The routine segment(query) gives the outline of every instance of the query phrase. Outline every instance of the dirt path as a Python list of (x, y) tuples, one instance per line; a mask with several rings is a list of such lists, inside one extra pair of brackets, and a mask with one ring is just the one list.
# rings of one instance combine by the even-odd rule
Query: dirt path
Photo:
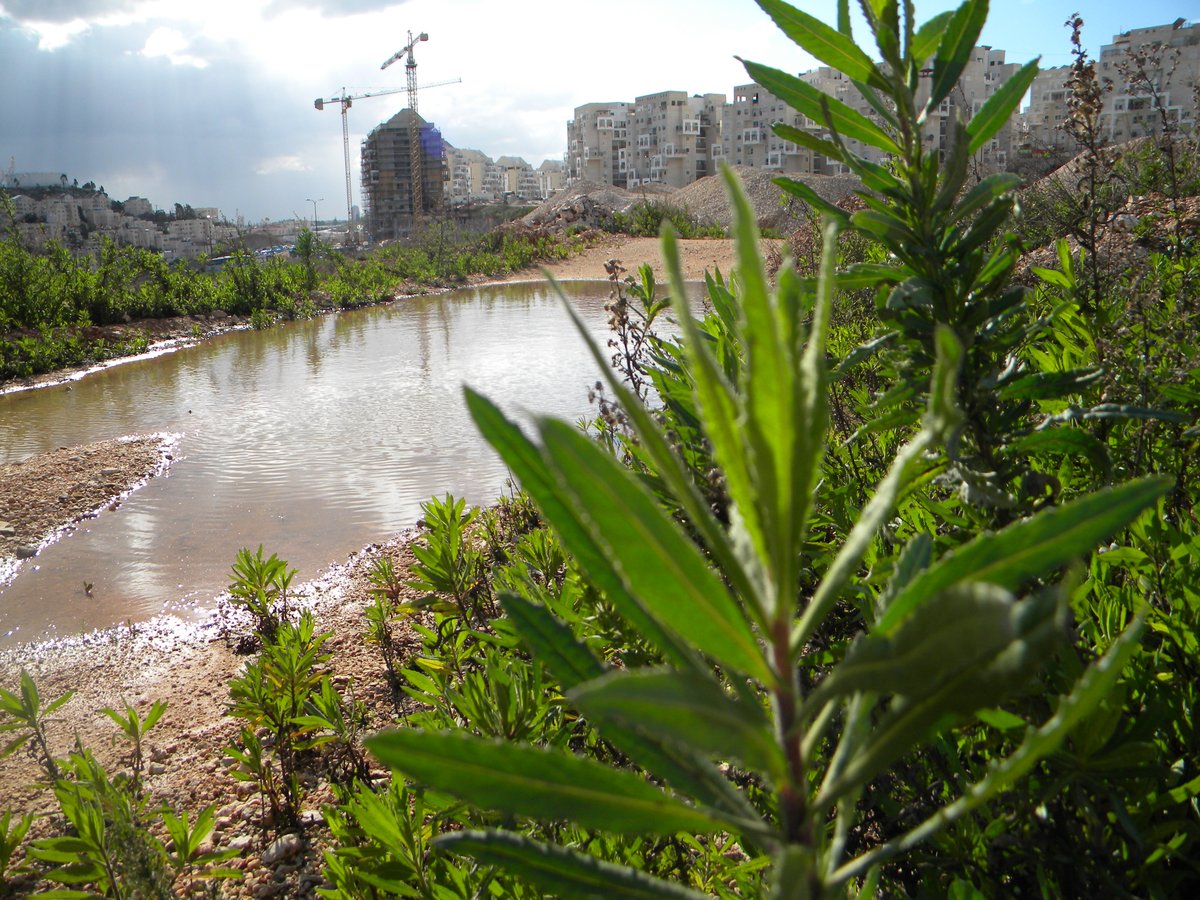
[[(658, 279), (666, 281), (666, 268), (662, 258), (661, 243), (658, 238), (634, 238), (612, 234), (601, 239), (599, 243), (581, 253), (546, 267), (557, 280), (602, 279), (607, 277), (604, 266), (609, 259), (619, 259), (629, 275), (634, 275), (642, 264), (650, 263)], [(734, 242), (729, 239), (678, 240), (681, 264), (685, 280), (703, 282), (706, 269), (712, 271), (718, 269), (727, 277), (733, 265), (735, 257)], [(764, 253), (777, 247), (782, 241), (764, 239), (762, 243)]]

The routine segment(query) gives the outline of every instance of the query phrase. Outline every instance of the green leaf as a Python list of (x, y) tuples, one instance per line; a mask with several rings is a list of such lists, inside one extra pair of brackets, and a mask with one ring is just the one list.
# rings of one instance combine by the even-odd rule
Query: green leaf
[(985, 533), (946, 555), (907, 586), (890, 606), (875, 628), (882, 633), (890, 633), (925, 599), (955, 583), (967, 580), (991, 583), (1016, 591), (1024, 581), (1091, 552), (1100, 541), (1124, 527), (1173, 485), (1173, 479), (1166, 477), (1148, 477), (1090, 494), (1062, 506), (1044, 511), (995, 533)]
[(831, 767), (815, 803), (823, 809), (867, 782), (929, 737), (944, 721), (966, 715), (981, 707), (995, 705), (1025, 686), (1033, 673), (1039, 670), (1055, 640), (1063, 633), (1061, 618), (1066, 612), (1065, 591), (1057, 589), (1013, 603), (1008, 592), (991, 584), (971, 583), (954, 586), (920, 607), (890, 641), (874, 635), (856, 644), (853, 660), (850, 654), (829, 680), (829, 687), (809, 699), (815, 705), (834, 695), (862, 691), (892, 692), (896, 695), (863, 742), (850, 753), (842, 768)]
[(1036, 431), (1022, 437), (1005, 449), (1018, 456), (1028, 456), (1043, 452), (1059, 453), (1086, 458), (1099, 473), (1106, 474), (1110, 471), (1111, 466), (1106, 445), (1091, 433), (1080, 428), (1062, 427)]
[[(892, 635), (864, 634), (854, 642), (844, 658), (811, 695), (811, 703), (817, 706), (836, 696), (857, 692), (918, 696), (932, 693), (943, 683), (976, 666), (980, 660), (989, 660), (1030, 629), (1030, 621), (1038, 622), (1054, 610), (1039, 598), (1015, 602), (1010, 592), (993, 585), (972, 582), (955, 585), (924, 602)], [(970, 703), (969, 709), (977, 709), (982, 703)]]
[(770, 723), (760, 707), (732, 699), (712, 678), (673, 670), (651, 669), (616, 672), (568, 691), (568, 696), (586, 716), (614, 720), (718, 759), (736, 758), (754, 770), (767, 773), (779, 783), (784, 779), (785, 762)]
[(926, 108), (927, 112), (934, 110), (951, 91), (968, 62), (988, 15), (988, 0), (966, 0), (953, 14), (946, 26), (934, 57), (932, 90)]
[(1080, 392), (1096, 382), (1103, 377), (1103, 371), (1095, 367), (1071, 369), (1057, 372), (1035, 372), (1010, 381), (997, 388), (997, 396), (1003, 399), (1056, 399), (1071, 394)]
[[(840, 160), (844, 155), (842, 149), (832, 142), (807, 131), (778, 121), (771, 126), (773, 131), (782, 139), (789, 141), (835, 160)], [(790, 179), (780, 179), (780, 181), (790, 181)]]
[(847, 863), (834, 872), (828, 882), (831, 887), (860, 876), (883, 861), (908, 851), (951, 825), (1011, 786), (1036, 766), (1039, 761), (1055, 751), (1074, 727), (1107, 697), (1137, 648), (1143, 621), (1140, 617), (1123, 632), (1104, 655), (1087, 669), (1068, 695), (1060, 698), (1054, 715), (1039, 728), (1028, 730), (1020, 746), (1010, 756), (992, 763), (986, 776), (966, 789), (960, 797), (935, 812), (919, 825), (900, 837), (892, 839)]
[(543, 843), (513, 832), (490, 829), (477, 831), (460, 831), (442, 835), (433, 841), (438, 849), (471, 856), (487, 865), (500, 867), (529, 882), (557, 895), (565, 897), (593, 897), (674, 898), (680, 900), (699, 900), (708, 896), (674, 883), (663, 881), (631, 867), (616, 865), (586, 854), (555, 845)]
[(427, 785), (484, 808), (551, 821), (573, 821), (583, 826), (623, 833), (669, 834), (679, 831), (709, 833), (723, 826), (707, 812), (685, 805), (647, 782), (642, 776), (567, 753), (514, 744), (489, 742), (465, 733), (431, 733), (408, 730), (383, 731), (365, 742), (369, 750), (384, 764)]
[(697, 547), (665, 513), (649, 490), (615, 459), (571, 425), (555, 420), (542, 420), (540, 429), (546, 452), (579, 510), (585, 511), (584, 525), (610, 558), (627, 587), (661, 625), (672, 630), (715, 661), (768, 682), (771, 675), (757, 641), (740, 607), (710, 568)]
[(745, 67), (753, 80), (819, 125), (833, 128), (843, 139), (856, 140), (889, 153), (898, 153), (899, 149), (895, 141), (864, 115), (800, 79), (777, 69), (755, 63), (743, 61)]
[(888, 83), (877, 70), (871, 58), (849, 38), (818, 19), (780, 0), (755, 0), (758, 4), (791, 40), (814, 57), (844, 74), (852, 80), (862, 82), (881, 90), (889, 90)]
[(537, 605), (513, 593), (503, 592), (499, 598), (502, 606), (521, 639), (534, 657), (543, 663), (564, 688), (568, 689), (583, 682), (602, 676), (606, 668), (585, 645), (576, 640), (570, 629), (556, 618), (546, 607)]
[(916, 32), (912, 45), (908, 50), (908, 54), (915, 65), (919, 67), (928, 62), (941, 42), (944, 33), (954, 14), (953, 11), (946, 11), (935, 16), (924, 23)]
[(969, 136), (968, 153), (973, 155), (1009, 120), (1038, 73), (1038, 58), (1026, 64), (1009, 78), (992, 96), (988, 98), (978, 112), (971, 118), (966, 127)]
[(547, 469), (539, 451), (514, 423), (510, 421), (486, 398), (464, 387), (467, 406), (480, 432), (496, 450), (556, 531), (565, 549), (573, 555), (610, 602), (639, 630), (640, 634), (676, 663), (686, 667), (696, 664), (695, 656), (651, 617), (639, 601), (630, 595), (606, 552), (589, 533), (577, 511)]

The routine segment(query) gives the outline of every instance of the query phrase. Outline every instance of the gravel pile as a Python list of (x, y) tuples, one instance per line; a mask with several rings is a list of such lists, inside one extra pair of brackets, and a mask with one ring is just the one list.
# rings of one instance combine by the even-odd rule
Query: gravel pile
[[(723, 181), (719, 176), (707, 176), (679, 190), (656, 184), (642, 186), (632, 191), (607, 185), (583, 182), (552, 198), (519, 220), (527, 227), (557, 230), (573, 225), (600, 227), (615, 213), (624, 213), (640, 201), (662, 202), (684, 210), (703, 224), (713, 224), (727, 228), (733, 221)], [(749, 167), (735, 167), (756, 213), (759, 227), (785, 233), (795, 230), (805, 221), (806, 205), (786, 195), (773, 181), (777, 174)], [(793, 177), (806, 183), (822, 198), (835, 203), (862, 186), (854, 176), (799, 175)]]
[[(785, 193), (773, 180), (778, 174), (750, 167), (734, 167), (754, 209), (759, 227), (789, 234), (806, 222), (807, 205)], [(723, 180), (718, 176), (707, 176), (673, 193), (670, 198), (671, 203), (684, 209), (702, 223), (729, 227), (733, 222)], [(806, 184), (825, 200), (835, 203), (862, 186), (855, 176), (791, 175), (790, 177)]]
[(625, 213), (639, 201), (671, 194), (674, 189), (660, 185), (651, 185), (633, 192), (617, 187), (589, 182), (580, 182), (561, 193), (557, 194), (519, 220), (522, 224), (534, 228), (561, 229), (573, 225), (581, 225), (594, 228), (600, 227), (616, 212)]

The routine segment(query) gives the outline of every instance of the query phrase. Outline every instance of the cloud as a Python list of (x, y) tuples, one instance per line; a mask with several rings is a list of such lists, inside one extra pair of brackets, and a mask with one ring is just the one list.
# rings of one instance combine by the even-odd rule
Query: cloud
[(299, 155), (281, 155), (260, 160), (255, 166), (255, 174), (261, 176), (267, 176), (285, 173), (297, 173), (311, 171), (312, 167), (304, 162)]
[(0, 11), (20, 23), (30, 22), (63, 24), (79, 20), (84, 21), (111, 14), (125, 12), (137, 5), (136, 0), (3, 0), (0, 4)]
[(407, 0), (271, 0), (263, 10), (264, 17), (272, 17), (296, 10), (310, 10), (329, 17), (340, 17), (380, 11), (401, 5)]
[(182, 33), (175, 29), (166, 27), (158, 27), (149, 35), (139, 55), (152, 59), (162, 57), (166, 58), (174, 65), (185, 65), (203, 69), (209, 65), (207, 60), (184, 51), (188, 50), (189, 43)]

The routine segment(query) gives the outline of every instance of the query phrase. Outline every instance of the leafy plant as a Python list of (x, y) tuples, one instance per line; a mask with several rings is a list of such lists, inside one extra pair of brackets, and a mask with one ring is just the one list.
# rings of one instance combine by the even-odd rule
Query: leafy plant
[(11, 810), (5, 810), (0, 817), (0, 885), (4, 884), (4, 877), (33, 821), (34, 817), (29, 813), (16, 818)]
[(490, 604), (483, 555), (470, 539), (468, 530), (479, 514), (478, 508), (466, 508), (465, 500), (447, 494), (444, 499), (432, 498), (421, 505), (426, 530), (425, 546), (414, 545), (412, 549), (417, 561), (411, 568), (414, 578), (408, 582), (409, 586), (427, 593), (425, 597), (411, 604), (415, 609), (438, 602), (438, 595), (448, 598), (457, 609), (482, 621), (485, 601)]
[(248, 611), (254, 619), (254, 629), (265, 644), (273, 641), (280, 628), (288, 621), (287, 592), (296, 573), (296, 569), (289, 569), (286, 562), (279, 559), (274, 553), (267, 559), (263, 559), (263, 548), (261, 544), (253, 556), (247, 548), (239, 550), (231, 573), (233, 580), (228, 588), (232, 604)]
[(167, 708), (167, 702), (159, 700), (154, 702), (143, 719), (134, 706), (123, 699), (124, 709), (119, 712), (112, 708), (105, 708), (100, 711), (112, 720), (130, 743), (129, 761), (132, 773), (131, 782), (132, 790), (135, 795), (141, 795), (141, 780), (144, 764), (143, 740), (147, 732), (157, 724)]
[[(1061, 652), (1073, 580), (1056, 574), (1132, 521), (1170, 487), (1170, 479), (1142, 479), (1047, 508), (935, 555), (936, 519), (921, 520), (882, 584), (863, 572), (906, 497), (956, 460), (979, 419), (983, 393), (972, 353), (976, 328), (1011, 303), (1004, 281), (1013, 261), (1002, 234), (1012, 208), (1008, 179), (988, 179), (961, 197), (968, 157), (1004, 123), (1037, 69), (1025, 66), (959, 132), (945, 170), (922, 145), (918, 120), (954, 88), (982, 27), (987, 4), (969, 3), (916, 29), (909, 3), (872, 2), (863, 8), (884, 63), (877, 65), (851, 41), (845, 3), (837, 30), (779, 1), (761, 0), (778, 25), (808, 52), (846, 72), (878, 113), (882, 126), (778, 71), (747, 63), (754, 78), (831, 132), (828, 139), (777, 131), (833, 158), (848, 158), (841, 139), (859, 140), (897, 155), (897, 173), (855, 160), (854, 169), (879, 196), (863, 195), (869, 209), (852, 216), (805, 195), (827, 215), (819, 277), (805, 281), (784, 268), (775, 291), (767, 288), (749, 204), (730, 175), (738, 244), (737, 317), (727, 335), (738, 346), (736, 367), (717, 357), (688, 314), (674, 239), (663, 238), (675, 310), (682, 326), (698, 421), (731, 499), (728, 522), (715, 516), (654, 418), (612, 372), (605, 372), (670, 511), (621, 462), (564, 422), (541, 420), (535, 444), (480, 395), (466, 392), (475, 421), (522, 483), (585, 576), (656, 650), (663, 663), (642, 667), (608, 668), (549, 610), (511, 593), (501, 597), (511, 628), (563, 686), (567, 698), (640, 772), (554, 749), (489, 740), (457, 732), (387, 731), (367, 743), (382, 762), (422, 783), (500, 813), (621, 834), (731, 834), (769, 858), (773, 897), (832, 896), (861, 880), (869, 893), (883, 863), (918, 847), (1002, 795), (1060, 747), (1072, 729), (1097, 709), (1136, 650), (1142, 615), (1137, 612), (1100, 658), (1063, 683), (1047, 712), (1023, 705), (1033, 677)], [(835, 288), (866, 283), (890, 299), (913, 357), (927, 367), (925, 413), (837, 544), (824, 547), (821, 468), (828, 425), (826, 342)], [(436, 843), (556, 891), (691, 897), (683, 887), (530, 834), (488, 826), (441, 835)], [(877, 796), (899, 768), (966, 732), (998, 722), (1015, 735), (977, 776), (939, 774), (938, 804), (916, 822), (879, 830), (864, 799)], [(837, 231), (844, 222), (875, 235), (899, 261), (838, 276), (834, 270)], [(849, 611), (859, 626), (830, 654), (826, 639)], [(931, 94), (916, 103), (919, 69), (932, 57)], [(742, 782), (723, 777), (717, 761), (748, 773)], [(731, 299), (709, 283), (714, 307)]]
[(52, 714), (70, 700), (74, 693), (70, 690), (44, 706), (35, 683), (27, 671), (21, 670), (19, 695), (0, 688), (0, 711), (7, 719), (0, 722), (0, 733), (17, 732), (16, 737), (9, 741), (0, 752), (0, 758), (9, 756), (26, 744), (30, 744), (30, 753), (34, 760), (45, 769), (51, 780), (57, 780), (60, 775), (59, 766), (50, 748), (46, 727)]

